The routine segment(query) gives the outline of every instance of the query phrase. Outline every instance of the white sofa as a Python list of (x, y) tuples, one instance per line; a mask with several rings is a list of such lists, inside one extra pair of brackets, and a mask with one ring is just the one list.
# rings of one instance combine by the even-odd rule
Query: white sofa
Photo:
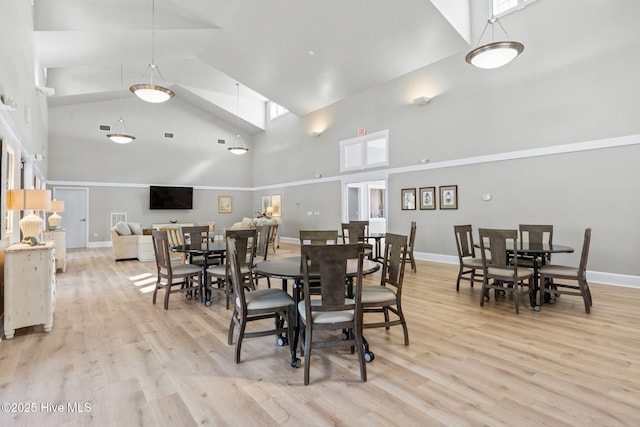
[(139, 241), (143, 234), (141, 226), (137, 223), (129, 223), (119, 222), (115, 227), (111, 229), (111, 235), (113, 252), (115, 261), (129, 259), (138, 259), (138, 251)]

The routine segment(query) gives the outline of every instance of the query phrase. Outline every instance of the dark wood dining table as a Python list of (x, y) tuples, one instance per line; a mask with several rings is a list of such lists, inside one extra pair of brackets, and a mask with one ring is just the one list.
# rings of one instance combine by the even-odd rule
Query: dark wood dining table
[[(570, 253), (574, 252), (574, 248), (564, 245), (553, 243), (538, 243), (522, 241), (518, 240), (518, 247), (514, 250), (513, 245), (507, 245), (507, 252), (517, 255), (531, 256), (533, 261), (532, 265), (534, 274), (534, 285), (536, 297), (535, 303), (533, 307), (535, 311), (540, 311), (543, 302), (544, 290), (543, 286), (539, 282), (539, 268), (546, 264), (547, 255), (555, 253)], [(477, 243), (473, 246), (480, 248), (480, 243)], [(537, 260), (541, 260), (540, 264)]]
[(187, 254), (191, 258), (194, 256), (203, 256), (203, 277), (205, 293), (204, 302), (206, 306), (211, 306), (211, 287), (207, 271), (209, 258), (213, 255), (218, 255), (220, 258), (220, 263), (224, 265), (226, 252), (226, 240), (217, 240), (215, 241), (210, 241), (205, 244), (204, 243), (199, 247), (193, 247), (189, 244), (174, 246), (171, 250), (175, 252), (179, 252)]
[[(294, 339), (290, 346), (291, 350), (291, 367), (300, 367), (301, 360), (297, 357), (297, 345), (299, 338), (299, 316), (297, 308), (302, 289), (303, 274), (300, 255), (259, 262), (254, 266), (254, 272), (259, 275), (282, 280), (284, 290), (287, 291), (287, 285), (289, 280), (293, 281), (292, 292), (295, 310), (294, 317)], [(357, 260), (349, 260), (347, 266), (348, 287), (352, 286), (352, 280), (357, 274)], [(363, 275), (371, 274), (380, 269), (380, 264), (371, 260), (365, 259), (363, 265)]]

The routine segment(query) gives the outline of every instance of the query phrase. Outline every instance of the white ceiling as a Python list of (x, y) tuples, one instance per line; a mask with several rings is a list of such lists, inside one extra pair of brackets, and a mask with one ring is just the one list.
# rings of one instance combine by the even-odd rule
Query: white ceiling
[[(168, 85), (186, 102), (234, 123), (237, 103), (235, 82), (240, 82), (242, 103), (253, 102), (256, 107), (269, 98), (300, 116), (317, 110), (370, 87), (398, 77), (454, 54), (464, 53), (468, 48), (469, 2), (465, 0), (333, 0), (314, 1), (292, 0), (155, 0), (155, 61)], [(124, 66), (124, 87), (140, 83), (152, 56), (152, 0), (34, 0), (34, 18), (36, 54), (41, 66), (47, 69), (47, 86), (55, 88), (55, 95), (49, 97), (49, 106), (56, 106), (116, 99), (120, 96), (120, 64)], [(260, 123), (254, 123), (256, 131), (260, 129)], [(125, 89), (125, 96), (133, 96)]]

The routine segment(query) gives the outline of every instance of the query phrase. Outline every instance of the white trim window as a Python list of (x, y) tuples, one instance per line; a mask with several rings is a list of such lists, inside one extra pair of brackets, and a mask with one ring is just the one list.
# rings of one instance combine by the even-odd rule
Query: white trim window
[(537, 0), (492, 0), (492, 8), (494, 16), (500, 17), (512, 12), (519, 10), (527, 6)]
[(389, 162), (388, 136), (390, 131), (385, 130), (369, 134), (346, 140), (340, 141), (340, 171), (342, 172), (365, 169), (384, 166), (388, 166)]
[(269, 101), (269, 113), (270, 121), (272, 121), (287, 114), (289, 112), (287, 109), (280, 105), (272, 101)]

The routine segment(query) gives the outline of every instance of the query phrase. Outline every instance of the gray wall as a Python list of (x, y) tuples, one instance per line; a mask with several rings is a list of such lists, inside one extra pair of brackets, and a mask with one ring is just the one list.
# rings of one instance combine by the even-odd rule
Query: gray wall
[[(638, 156), (638, 145), (518, 159), (508, 153), (503, 161), (444, 167), (445, 162), (464, 163), (466, 159), (596, 140), (640, 134), (638, 115), (640, 56), (636, 55), (640, 42), (636, 24), (640, 19), (640, 2), (567, 1), (541, 1), (502, 20), (512, 36), (525, 44), (525, 53), (505, 68), (490, 71), (475, 69), (464, 62), (464, 52), (390, 82), (368, 89), (329, 107), (303, 117), (289, 115), (270, 123), (266, 133), (246, 138), (252, 149), (246, 157), (232, 157), (214, 142), (222, 132), (230, 136), (233, 130), (175, 99), (161, 109), (135, 104), (134, 98), (125, 102), (127, 124), (143, 123), (145, 127), (133, 130), (140, 139), (125, 148), (108, 143), (103, 135), (96, 134), (97, 123), (114, 123), (118, 115), (117, 102), (50, 109), (50, 179), (62, 181), (181, 184), (210, 185), (215, 195), (221, 185), (251, 189), (250, 206), (233, 207), (238, 219), (259, 210), (262, 195), (282, 194), (281, 236), (294, 238), (300, 228), (337, 228), (341, 219), (341, 175), (339, 171), (339, 141), (353, 137), (362, 126), (370, 132), (390, 129), (389, 231), (407, 232), (411, 219), (418, 222), (417, 252), (454, 257), (453, 224), (470, 223), (476, 227), (515, 227), (522, 222), (554, 223), (556, 241), (579, 248), (585, 226), (593, 227), (593, 244), (589, 270), (640, 276), (640, 266), (633, 262), (630, 249), (637, 246), (638, 236), (632, 232), (640, 213), (640, 201), (636, 195), (639, 173), (634, 163)], [(458, 184), (460, 201), (457, 211), (400, 211), (400, 188)], [(162, 121), (181, 137), (179, 148), (167, 144), (151, 134)], [(103, 200), (127, 199), (129, 192), (118, 188), (104, 188)], [(420, 107), (409, 104), (419, 94), (433, 97), (431, 103)], [(319, 138), (307, 134), (319, 122), (328, 126)], [(135, 210), (133, 200), (124, 207), (144, 217), (153, 213)], [(576, 262), (578, 254), (557, 256), (558, 261)], [(424, 157), (431, 161), (421, 170), (413, 170)], [(482, 193), (492, 193), (492, 202), (482, 202)], [(320, 216), (307, 216), (307, 211), (320, 211)], [(105, 205), (98, 215), (115, 209)], [(196, 213), (206, 217), (210, 210)], [(315, 183), (316, 173), (324, 177)]]

